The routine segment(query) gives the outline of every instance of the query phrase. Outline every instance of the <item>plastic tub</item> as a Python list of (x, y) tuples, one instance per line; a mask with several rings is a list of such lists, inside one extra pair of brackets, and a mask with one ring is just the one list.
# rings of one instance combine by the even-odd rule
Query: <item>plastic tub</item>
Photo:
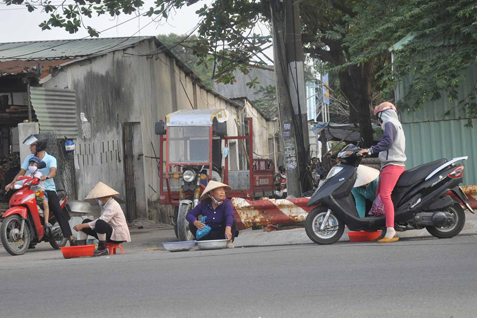
[(355, 232), (348, 232), (348, 235), (351, 242), (363, 242), (372, 241), (376, 239), (380, 236), (381, 232), (381, 230), (374, 232), (367, 232), (363, 231)]
[(82, 246), (78, 246), (60, 247), (61, 250), (65, 259), (83, 257), (92, 257), (94, 253), (96, 245), (84, 245)]

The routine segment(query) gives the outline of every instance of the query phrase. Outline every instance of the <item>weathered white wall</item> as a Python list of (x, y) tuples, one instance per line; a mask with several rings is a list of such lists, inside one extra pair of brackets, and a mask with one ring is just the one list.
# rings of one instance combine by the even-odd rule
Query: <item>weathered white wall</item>
[[(83, 112), (91, 125), (91, 139), (80, 138), (76, 141), (77, 147), (75, 153), (79, 169), (76, 170), (77, 196), (79, 200), (83, 200), (97, 182), (102, 181), (121, 193), (120, 198), (125, 199), (124, 144), (123, 136), (124, 122), (139, 122), (141, 135), (137, 137), (138, 146), (134, 151), (137, 205), (137, 217), (147, 217), (148, 201), (156, 202), (159, 198), (159, 179), (156, 159), (146, 158), (159, 156), (159, 137), (154, 134), (154, 124), (173, 111), (172, 81), (175, 81), (177, 105), (175, 109), (190, 109), (195, 106), (194, 95), (194, 85), (196, 85), (198, 109), (228, 109), (234, 119), (237, 115), (237, 107), (230, 102), (211, 93), (193, 83), (192, 79), (176, 65), (172, 73), (170, 63), (174, 60), (162, 53), (154, 57), (140, 55), (156, 50), (155, 43), (152, 39), (140, 43), (132, 48), (70, 64), (62, 68), (60, 72), (42, 85), (46, 88), (60, 88), (75, 89), (77, 96), (77, 120), (80, 136), (83, 132), (79, 114)], [(237, 127), (233, 120), (228, 126), (228, 134), (237, 135)]]
[(278, 131), (277, 121), (268, 121), (245, 99), (244, 110), (244, 116), (252, 118), (254, 139), (253, 145), (254, 151), (254, 158), (259, 158), (266, 159), (270, 158), (270, 155), (274, 153), (274, 149), (270, 147), (268, 142), (269, 138), (274, 138), (275, 133)]

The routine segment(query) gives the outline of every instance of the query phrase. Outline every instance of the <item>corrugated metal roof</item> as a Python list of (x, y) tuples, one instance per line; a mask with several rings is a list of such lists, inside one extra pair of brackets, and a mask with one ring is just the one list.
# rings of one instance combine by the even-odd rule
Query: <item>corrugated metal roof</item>
[(39, 122), (40, 132), (55, 132), (58, 136), (72, 138), (76, 138), (78, 135), (78, 131), (76, 105), (76, 98), (75, 91), (62, 89), (48, 89), (32, 87), (30, 89), (31, 102)]
[(43, 78), (49, 75), (52, 67), (56, 67), (63, 64), (74, 60), (72, 59), (68, 59), (66, 60), (54, 60), (32, 61), (22, 61), (16, 60), (4, 61), (0, 61), (0, 77), (9, 76), (13, 76), (23, 74), (30, 74), (40, 78)]
[(40, 41), (20, 42), (0, 43), (0, 60), (11, 60), (15, 59), (32, 60), (57, 59), (69, 59), (85, 57), (93, 55), (102, 55), (113, 51), (122, 50), (146, 39), (156, 39), (147, 35), (142, 37), (130, 37), (108, 38), (93, 38), (69, 40)]
[[(444, 92), (441, 99), (426, 103), (421, 110), (409, 113), (403, 111), (400, 115), (406, 137), (406, 154), (408, 158), (405, 167), (410, 168), (442, 158), (446, 158), (450, 159), (454, 157), (469, 156), (469, 160), (463, 163), (467, 166), (464, 175), (464, 185), (477, 185), (477, 118), (474, 118), (474, 128), (469, 128), (465, 127), (467, 121), (465, 112), (461, 110), (457, 107), (458, 101), (449, 102)], [(477, 78), (477, 67), (474, 66), (465, 72), (466, 82), (461, 85), (458, 89), (459, 100), (465, 98), (472, 90)], [(399, 86), (395, 96), (398, 100), (407, 93), (410, 81), (410, 77)], [(449, 116), (444, 116), (447, 110), (451, 110)]]

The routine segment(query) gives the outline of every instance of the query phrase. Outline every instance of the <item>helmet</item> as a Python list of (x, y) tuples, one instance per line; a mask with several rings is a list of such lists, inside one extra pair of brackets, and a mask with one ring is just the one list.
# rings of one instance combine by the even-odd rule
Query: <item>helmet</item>
[(393, 111), (397, 112), (397, 110), (395, 106), (392, 103), (388, 102), (384, 102), (374, 108), (374, 114), (376, 118), (377, 118), (379, 122), (382, 122), (381, 116), (382, 114), (382, 112), (389, 110), (395, 110)]
[(29, 159), (29, 163), (34, 162), (38, 164), (42, 162), (38, 157), (34, 156)]
[(35, 144), (36, 146), (36, 153), (46, 150), (47, 145), (47, 141), (44, 139), (38, 134), (32, 134), (24, 140), (23, 144), (26, 145), (30, 145)]
[(395, 106), (392, 103), (388, 102), (384, 102), (374, 108), (374, 115), (376, 116), (378, 113), (391, 109), (397, 112), (397, 110)]
[(65, 150), (68, 152), (73, 152), (75, 149), (75, 143), (71, 140), (66, 140), (65, 145)]

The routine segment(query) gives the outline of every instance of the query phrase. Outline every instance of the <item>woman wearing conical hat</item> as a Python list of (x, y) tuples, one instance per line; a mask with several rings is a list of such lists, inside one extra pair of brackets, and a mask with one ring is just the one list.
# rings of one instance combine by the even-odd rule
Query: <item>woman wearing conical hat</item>
[(379, 170), (369, 167), (363, 165), (359, 165), (357, 171), (357, 177), (352, 193), (355, 199), (356, 207), (358, 213), (361, 218), (365, 217), (367, 203), (372, 204), (376, 198), (379, 181)]
[(74, 228), (78, 233), (77, 241), (79, 245), (85, 245), (86, 241), (88, 235), (95, 237), (99, 240), (98, 249), (95, 251), (94, 256), (108, 255), (108, 250), (106, 247), (106, 243), (118, 244), (131, 241), (129, 230), (124, 214), (118, 202), (112, 197), (119, 194), (119, 193), (100, 181), (91, 191), (85, 199), (86, 200), (96, 199), (101, 209), (101, 215), (98, 219), (94, 220), (87, 219), (83, 220), (82, 224), (78, 224)]
[[(211, 230), (208, 235), (207, 235), (199, 240), (228, 239), (232, 242), (237, 235), (238, 237), (238, 231), (234, 219), (234, 210), (231, 202), (226, 198), (226, 194), (232, 190), (231, 187), (225, 184), (210, 180), (207, 185), (207, 186), (201, 196), (201, 202), (187, 214), (186, 218), (189, 223), (189, 228), (193, 235), (196, 236), (197, 229), (201, 229), (206, 225), (210, 226)], [(205, 224), (196, 219), (199, 215), (206, 216)]]

